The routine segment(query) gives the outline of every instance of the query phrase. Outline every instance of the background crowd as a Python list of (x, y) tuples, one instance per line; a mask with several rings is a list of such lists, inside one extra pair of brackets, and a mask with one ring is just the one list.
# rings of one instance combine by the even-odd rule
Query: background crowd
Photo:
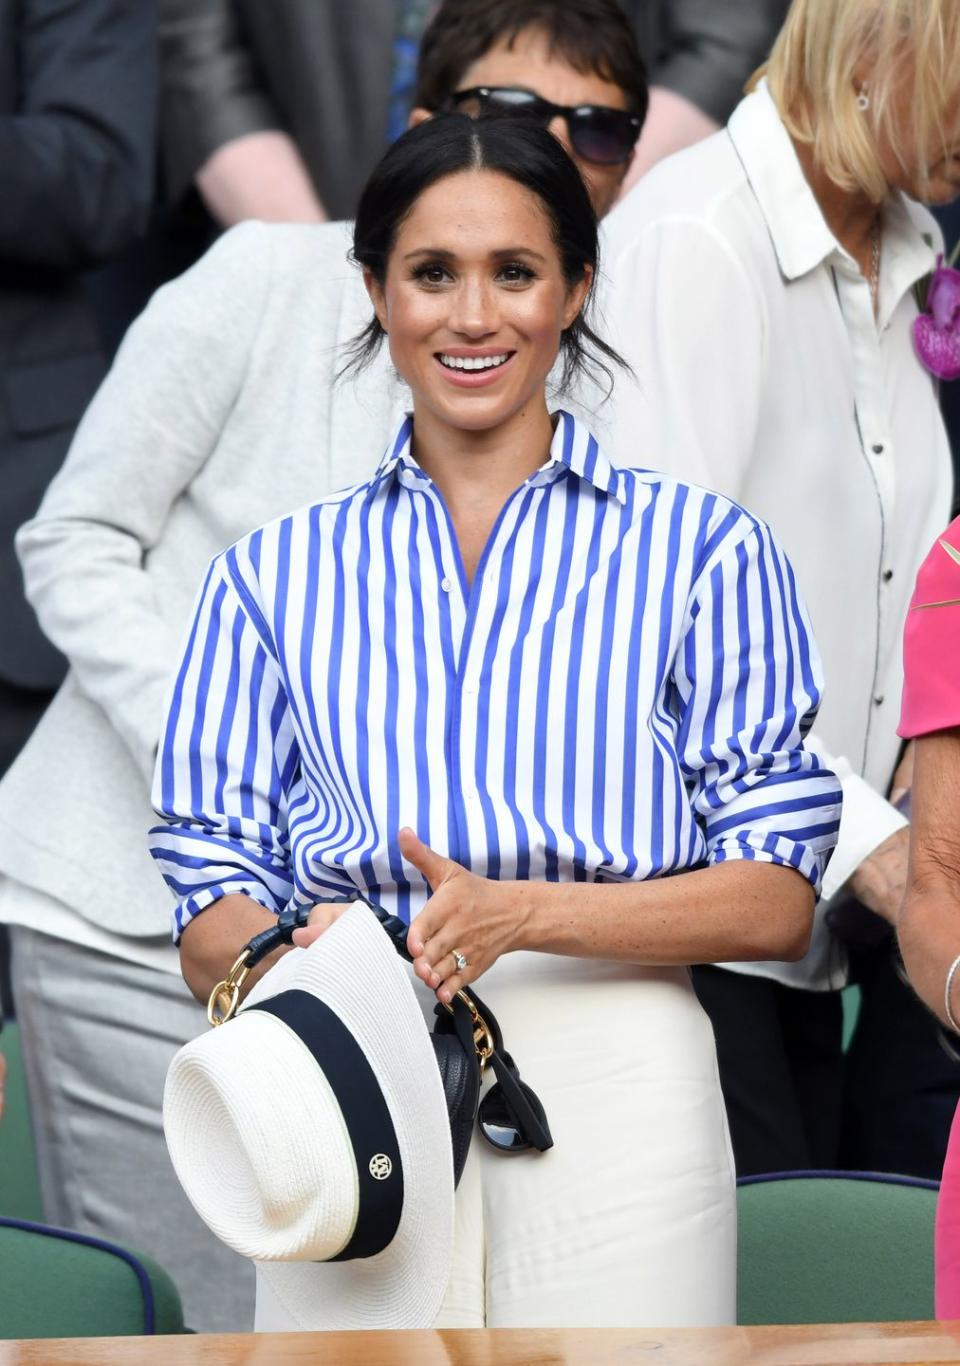
[[(715, 1028), (739, 1171), (862, 1167), (938, 1178), (960, 1084), (938, 1024), (905, 984), (892, 928), (905, 884), (909, 766), (895, 733), (901, 635), (916, 568), (950, 514), (948, 464), (915, 467), (916, 516), (860, 485), (832, 472), (829, 331), (795, 364), (796, 332), (783, 328), (783, 388), (820, 413), (824, 436), (813, 438), (786, 400), (778, 408), (749, 369), (758, 334), (731, 259), (771, 281), (762, 306), (780, 309), (784, 277), (829, 267), (852, 350), (909, 295), (860, 297), (872, 263), (844, 239), (845, 209), (792, 197), (789, 213), (745, 228), (706, 209), (706, 189), (732, 196), (742, 161), (754, 186), (782, 127), (763, 89), (738, 111), (746, 83), (774, 46), (789, 0), (392, 0), (0, 0), (0, 776), (0, 921), (14, 926), (17, 1014), (37, 1040), (29, 1072), (47, 1217), (141, 1245), (144, 1172), (156, 1173), (155, 1253), (177, 1275), (193, 1327), (244, 1327), (250, 1298), (239, 1259), (182, 1228), (191, 1215), (165, 1166), (155, 1090), (173, 1047), (200, 1027), (164, 929), (165, 894), (143, 848), (145, 786), (153, 767), (158, 709), (182, 619), (207, 559), (246, 529), (303, 502), (310, 479), (320, 491), (357, 482), (349, 450), (360, 416), (384, 421), (404, 404), (386, 365), (360, 385), (337, 381), (342, 347), (364, 323), (365, 298), (345, 263), (349, 220), (372, 167), (408, 125), (456, 106), (458, 93), (522, 87), (556, 107), (543, 115), (582, 171), (599, 217), (610, 216), (603, 265), (614, 285), (604, 307), (615, 343), (641, 378), (609, 422), (618, 455), (640, 429), (670, 469), (740, 500), (783, 537), (818, 627), (840, 601), (824, 642), (829, 698), (817, 735), (868, 835), (836, 858), (812, 953), (803, 964), (698, 968), (697, 985)], [(921, 402), (907, 399), (902, 428), (883, 391), (894, 362), (881, 353), (863, 360), (852, 381), (860, 424), (842, 434), (855, 449), (906, 445)], [(583, 104), (623, 111), (643, 127), (632, 155), (599, 161), (569, 113)], [(946, 203), (885, 240), (876, 286), (913, 267), (917, 233), (960, 237), (960, 212)], [(860, 1032), (846, 1061), (840, 1056), (840, 990), (853, 980), (863, 989)], [(878, 534), (891, 607), (857, 578), (861, 546)], [(876, 625), (869, 657), (836, 676), (851, 618)], [(54, 993), (69, 1017), (54, 1048), (38, 1037)], [(119, 1035), (147, 1002), (153, 1054)], [(730, 118), (738, 166), (721, 165), (711, 138)], [(960, 395), (944, 384), (942, 409), (960, 454)], [(719, 329), (740, 362), (736, 375), (710, 368)], [(887, 840), (898, 862), (888, 884), (870, 858)], [(107, 1181), (90, 1156), (106, 1137), (117, 1158)], [(683, 400), (670, 413), (644, 393), (643, 378)], [(703, 142), (702, 158), (650, 169), (673, 153)], [(64, 1074), (83, 1078), (81, 1102), (57, 1093)], [(830, 533), (810, 537), (810, 521), (831, 505)], [(837, 240), (862, 271), (845, 284)], [(924, 414), (932, 448), (941, 439), (932, 401)], [(75, 438), (69, 468), (39, 509)], [(636, 342), (637, 311), (657, 322)], [(802, 319), (816, 337), (816, 305)]]

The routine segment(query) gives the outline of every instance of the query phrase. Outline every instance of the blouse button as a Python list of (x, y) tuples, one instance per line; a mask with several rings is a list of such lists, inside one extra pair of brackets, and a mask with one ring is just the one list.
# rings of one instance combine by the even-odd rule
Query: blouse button
[(874, 454), (879, 456), (884, 452), (884, 448), (883, 444), (875, 444), (871, 447)]
[(890, 582), (893, 577), (893, 570), (888, 568), (884, 571), (882, 576), (884, 582)]
[(883, 704), (884, 700), (884, 694), (875, 694), (873, 700), (875, 705), (879, 707)]
[(443, 592), (449, 593), (451, 589), (451, 582), (449, 578), (445, 577), (441, 581), (440, 586)]

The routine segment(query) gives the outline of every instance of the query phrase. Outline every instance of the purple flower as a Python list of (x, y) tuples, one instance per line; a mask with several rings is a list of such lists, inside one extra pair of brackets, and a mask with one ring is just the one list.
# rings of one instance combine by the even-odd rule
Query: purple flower
[(936, 268), (931, 277), (926, 303), (926, 311), (919, 314), (913, 324), (913, 338), (916, 351), (923, 365), (938, 378), (948, 380), (960, 378), (960, 270), (944, 265), (942, 256), (938, 256)]

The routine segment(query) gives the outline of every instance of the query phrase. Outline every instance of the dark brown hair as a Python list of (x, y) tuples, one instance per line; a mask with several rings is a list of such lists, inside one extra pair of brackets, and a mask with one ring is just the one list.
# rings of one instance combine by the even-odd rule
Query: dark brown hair
[(502, 41), (511, 46), (520, 33), (534, 28), (543, 33), (549, 49), (580, 73), (593, 73), (621, 87), (630, 110), (644, 119), (647, 110), (648, 92), (645, 69), (632, 28), (616, 0), (445, 0), (424, 34), (420, 48), (414, 105), (434, 111), (440, 110), (459, 87), (466, 68)]
[[(593, 207), (579, 171), (552, 134), (533, 122), (506, 116), (475, 120), (462, 114), (441, 114), (404, 133), (387, 151), (362, 192), (355, 220), (352, 258), (383, 286), (397, 232), (420, 195), (436, 182), (467, 170), (486, 169), (509, 177), (536, 196), (548, 218), (568, 286), (584, 278), (585, 267), (591, 267), (595, 284), (599, 265), (598, 230)], [(609, 363), (628, 369), (621, 357), (592, 330), (586, 317), (588, 299), (579, 315), (561, 335), (560, 348), (563, 360), (562, 391), (586, 369), (603, 372), (612, 391), (613, 375)], [(385, 335), (375, 315), (348, 348), (348, 359), (340, 375), (361, 371), (379, 349)]]

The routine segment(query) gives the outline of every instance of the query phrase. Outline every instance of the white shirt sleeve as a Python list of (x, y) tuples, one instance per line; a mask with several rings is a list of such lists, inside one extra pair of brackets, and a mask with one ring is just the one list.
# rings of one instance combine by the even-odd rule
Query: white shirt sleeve
[(144, 570), (145, 557), (162, 536), (172, 506), (201, 470), (215, 446), (244, 380), (270, 278), (270, 257), (251, 270), (251, 241), (263, 226), (249, 223), (227, 234), (185, 276), (160, 290), (128, 333), (114, 365), (83, 418), (63, 468), (51, 484), (35, 518), (19, 530), (16, 544), (23, 568), (27, 595), (47, 636), (65, 653), (83, 691), (103, 708), (146, 778), (152, 773), (164, 694), (178, 643), (158, 602), (156, 585)]

